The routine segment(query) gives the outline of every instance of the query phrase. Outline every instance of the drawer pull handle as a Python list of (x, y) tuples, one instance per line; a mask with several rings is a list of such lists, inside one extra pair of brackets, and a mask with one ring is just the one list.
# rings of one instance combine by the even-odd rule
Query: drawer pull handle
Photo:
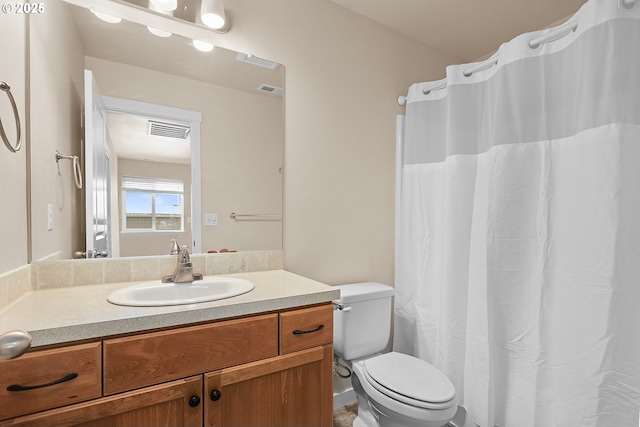
[(311, 333), (320, 331), (325, 328), (323, 324), (322, 324), (316, 328), (316, 329), (304, 331), (305, 330), (297, 330), (297, 329), (293, 331), (293, 334), (298, 335)]
[(14, 384), (7, 387), (7, 391), (17, 392), (18, 391), (24, 391), (42, 388), (58, 384), (69, 381), (78, 377), (78, 373), (71, 373), (57, 380), (47, 383), (38, 385), (30, 386), (25, 386)]

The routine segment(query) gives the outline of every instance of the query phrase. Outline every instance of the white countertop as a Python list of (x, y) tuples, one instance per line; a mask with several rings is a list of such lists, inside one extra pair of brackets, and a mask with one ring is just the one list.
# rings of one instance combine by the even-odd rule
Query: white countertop
[(29, 332), (33, 339), (32, 347), (36, 347), (148, 330), (253, 314), (327, 302), (339, 298), (339, 290), (316, 281), (282, 270), (267, 271), (223, 275), (227, 277), (237, 277), (251, 281), (255, 286), (254, 290), (245, 294), (222, 300), (196, 304), (160, 307), (131, 307), (114, 305), (107, 301), (107, 296), (113, 291), (139, 282), (92, 285), (40, 290), (30, 292), (0, 312), (1, 331), (22, 330)]

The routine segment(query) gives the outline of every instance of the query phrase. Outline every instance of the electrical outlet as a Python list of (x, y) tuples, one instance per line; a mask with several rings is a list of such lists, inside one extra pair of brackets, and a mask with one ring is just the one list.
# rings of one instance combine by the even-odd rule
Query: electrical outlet
[(218, 214), (216, 213), (205, 213), (205, 226), (217, 226), (218, 224)]
[(48, 204), (48, 209), (47, 218), (48, 216), (47, 230), (49, 231), (53, 230), (54, 212), (54, 208), (53, 204)]

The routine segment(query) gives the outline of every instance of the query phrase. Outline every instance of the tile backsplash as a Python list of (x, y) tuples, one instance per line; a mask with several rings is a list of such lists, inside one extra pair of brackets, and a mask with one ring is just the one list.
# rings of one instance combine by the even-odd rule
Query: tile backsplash
[(31, 265), (26, 265), (22, 267), (0, 274), (0, 310), (7, 306), (32, 289), (31, 272)]
[[(173, 273), (177, 262), (177, 256), (159, 256), (118, 258), (67, 260), (58, 259), (54, 256), (44, 260), (40, 260), (11, 271), (0, 274), (0, 311), (31, 290), (109, 283), (154, 280)], [(270, 250), (268, 251), (253, 251), (191, 255), (194, 272), (210, 275), (228, 274), (283, 269), (283, 250)]]
[[(112, 283), (149, 280), (157, 280), (163, 276), (172, 274), (176, 266), (177, 256), (168, 256), (163, 256), (70, 260), (35, 262), (31, 265), (32, 269), (31, 280), (33, 289), (40, 289), (77, 286), (92, 284)], [(283, 269), (283, 251), (278, 250), (270, 251), (250, 251), (210, 254), (194, 254), (190, 256), (194, 272), (210, 275), (226, 274)]]

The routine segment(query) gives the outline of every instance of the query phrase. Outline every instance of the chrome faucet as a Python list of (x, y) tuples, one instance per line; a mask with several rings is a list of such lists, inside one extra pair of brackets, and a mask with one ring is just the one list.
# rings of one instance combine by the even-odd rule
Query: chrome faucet
[(176, 239), (171, 239), (171, 244), (170, 255), (178, 255), (180, 251), (180, 247)]
[(162, 278), (162, 283), (187, 283), (203, 279), (203, 275), (200, 273), (193, 273), (193, 269), (188, 250), (186, 246), (182, 246), (178, 255), (178, 259), (176, 268), (173, 274)]

